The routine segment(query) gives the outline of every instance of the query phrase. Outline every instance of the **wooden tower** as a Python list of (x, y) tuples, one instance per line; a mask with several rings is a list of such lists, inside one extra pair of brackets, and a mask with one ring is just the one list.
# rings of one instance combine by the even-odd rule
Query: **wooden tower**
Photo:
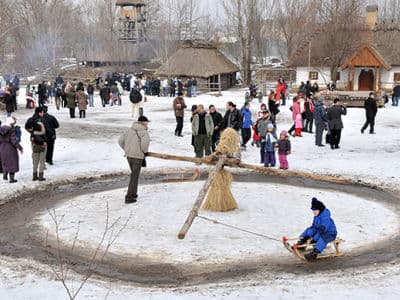
[(141, 43), (145, 41), (145, 23), (146, 21), (144, 8), (146, 5), (144, 0), (117, 0), (116, 5), (119, 9), (119, 40), (132, 43), (137, 44)]

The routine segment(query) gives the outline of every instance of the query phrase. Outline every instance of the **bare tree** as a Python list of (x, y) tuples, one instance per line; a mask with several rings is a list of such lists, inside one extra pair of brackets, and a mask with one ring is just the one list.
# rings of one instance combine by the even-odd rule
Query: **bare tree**
[(324, 34), (319, 36), (323, 45), (323, 53), (327, 53), (328, 55), (325, 60), (329, 64), (332, 81), (336, 82), (337, 76), (338, 68), (343, 61), (360, 41), (360, 31), (363, 21), (362, 15), (364, 7), (364, 0), (338, 0), (334, 1), (328, 0), (319, 0), (317, 14), (320, 23), (317, 25), (324, 28)]
[(227, 35), (236, 38), (238, 42), (240, 51), (239, 58), (237, 59), (240, 63), (243, 80), (245, 84), (250, 84), (252, 79), (252, 65), (254, 53), (257, 53), (254, 48), (255, 42), (260, 39), (261, 28), (265, 23), (268, 13), (265, 12), (272, 10), (274, 1), (254, 0), (224, 0), (223, 5), (226, 14), (230, 20), (229, 23), (229, 29)]
[[(55, 265), (50, 262), (51, 253), (49, 251), (49, 230), (46, 234), (45, 245), (47, 252), (49, 264), (52, 271), (56, 277), (62, 284), (70, 300), (76, 299), (78, 295), (91, 276), (92, 276), (109, 251), (111, 246), (112, 246), (131, 220), (132, 215), (131, 213), (123, 223), (121, 217), (119, 217), (112, 222), (110, 219), (109, 206), (107, 201), (106, 208), (105, 227), (101, 237), (91, 255), (89, 259), (88, 265), (79, 284), (77, 289), (73, 289), (73, 280), (68, 276), (71, 269), (68, 264), (67, 259), (63, 254), (63, 247), (60, 235), (60, 229), (65, 215), (58, 216), (55, 210), (49, 210), (48, 212), (54, 224), (55, 242), (55, 250), (56, 248), (55, 258), (57, 263)], [(69, 253), (73, 254), (77, 244), (80, 228), (80, 223), (79, 221), (71, 248)]]

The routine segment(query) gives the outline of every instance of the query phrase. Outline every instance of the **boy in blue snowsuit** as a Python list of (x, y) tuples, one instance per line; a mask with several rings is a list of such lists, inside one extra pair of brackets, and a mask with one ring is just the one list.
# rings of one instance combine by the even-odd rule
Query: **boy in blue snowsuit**
[(312, 198), (311, 209), (314, 215), (312, 226), (308, 228), (300, 235), (300, 240), (296, 243), (299, 245), (305, 244), (308, 239), (312, 239), (315, 244), (313, 251), (304, 255), (307, 260), (315, 260), (320, 253), (324, 250), (328, 243), (335, 240), (337, 235), (337, 230), (334, 222), (329, 211), (322, 202), (318, 200), (314, 197)]

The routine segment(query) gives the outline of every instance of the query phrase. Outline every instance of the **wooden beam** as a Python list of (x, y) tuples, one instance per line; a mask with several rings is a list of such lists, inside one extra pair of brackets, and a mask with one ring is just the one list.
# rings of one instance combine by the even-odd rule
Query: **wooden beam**
[[(234, 168), (241, 168), (253, 170), (259, 172), (270, 175), (284, 177), (297, 177), (320, 181), (332, 183), (343, 184), (350, 184), (353, 182), (351, 180), (344, 178), (331, 176), (321, 175), (314, 174), (300, 171), (284, 170), (269, 168), (262, 166), (258, 166), (250, 164), (242, 163), (239, 159), (235, 158), (226, 158), (223, 166)], [(190, 162), (197, 163), (202, 163), (210, 165), (217, 165), (219, 156), (211, 156), (204, 158), (197, 158), (164, 154), (149, 152), (147, 156), (151, 157), (169, 160), (173, 160)]]
[(189, 214), (178, 235), (178, 239), (184, 239), (194, 220), (197, 216), (203, 202), (213, 182), (218, 171), (219, 171), (223, 168), (225, 161), (227, 158), (226, 154), (219, 157), (216, 167), (211, 171), (207, 180), (204, 184), (198, 195), (196, 200)]

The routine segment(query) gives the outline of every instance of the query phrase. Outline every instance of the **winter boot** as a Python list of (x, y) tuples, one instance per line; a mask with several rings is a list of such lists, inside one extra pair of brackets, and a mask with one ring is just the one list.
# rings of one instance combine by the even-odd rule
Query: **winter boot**
[(33, 179), (31, 180), (36, 181), (38, 180), (38, 173), (37, 172), (33, 172)]
[(319, 253), (319, 251), (315, 249), (314, 248), (312, 252), (311, 250), (311, 252), (304, 255), (304, 256), (307, 261), (311, 261), (316, 260)]
[(5, 172), (3, 175), (3, 180), (6, 180), (7, 182), (8, 178), (8, 173)]
[(45, 173), (41, 172), (39, 174), (38, 180), (40, 181), (44, 181), (47, 179), (44, 178), (44, 174)]
[(10, 173), (10, 178), (9, 182), (11, 183), (15, 183), (18, 181), (16, 180), (15, 180), (14, 176), (16, 175), (14, 173)]

